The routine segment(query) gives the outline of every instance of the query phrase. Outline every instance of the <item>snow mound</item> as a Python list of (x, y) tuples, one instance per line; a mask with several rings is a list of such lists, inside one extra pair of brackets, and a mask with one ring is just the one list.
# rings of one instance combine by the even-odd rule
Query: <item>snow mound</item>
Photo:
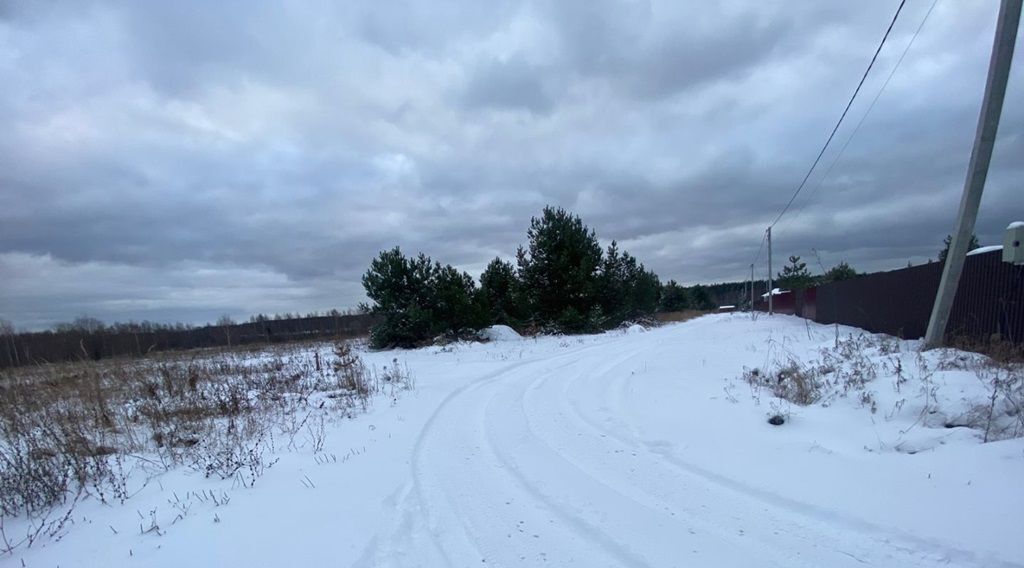
[[(785, 294), (791, 292), (787, 290), (783, 290), (779, 288), (773, 288), (772, 292), (771, 290), (771, 295), (774, 296)], [(769, 294), (765, 293), (760, 296), (763, 298), (767, 298)]]
[(645, 327), (639, 324), (633, 324), (625, 329), (625, 334), (634, 334), (646, 332), (647, 330)]
[(1003, 249), (1003, 245), (992, 245), (988, 246), (982, 247), (969, 251), (966, 255), (969, 256), (977, 255), (995, 251), (999, 251)]
[(481, 330), (480, 335), (481, 338), (489, 341), (515, 341), (522, 340), (522, 336), (520, 334), (510, 327), (505, 325), (495, 325)]

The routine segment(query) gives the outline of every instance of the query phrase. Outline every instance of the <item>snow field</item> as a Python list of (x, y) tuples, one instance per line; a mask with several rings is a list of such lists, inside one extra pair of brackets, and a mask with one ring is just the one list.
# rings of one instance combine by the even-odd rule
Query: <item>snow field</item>
[[(84, 500), (75, 511), (76, 524), (62, 539), (21, 550), (5, 561), (11, 565), (112, 566), (244, 565), (497, 566), (1023, 566), (1024, 439), (982, 443), (979, 428), (945, 427), (985, 400), (988, 392), (971, 370), (937, 370), (954, 353), (928, 352), (919, 358), (913, 342), (862, 348), (878, 372), (864, 386), (875, 406), (833, 384), (814, 405), (794, 406), (743, 380), (745, 368), (768, 373), (794, 359), (808, 367), (835, 343), (835, 329), (784, 316), (751, 318), (741, 314), (720, 314), (650, 330), (631, 329), (592, 336), (518, 339), (506, 333), (503, 341), (362, 354), (368, 365), (406, 365), (415, 378), (416, 390), (393, 399), (377, 399), (368, 413), (329, 424), (322, 453), (305, 446), (286, 452), (250, 489), (181, 469), (158, 476), (120, 507)], [(785, 425), (770, 427), (765, 419), (776, 411), (789, 415)], [(161, 526), (160, 534), (145, 531), (151, 517)], [(839, 328), (842, 339), (861, 331)], [(892, 371), (898, 358), (904, 382)]]

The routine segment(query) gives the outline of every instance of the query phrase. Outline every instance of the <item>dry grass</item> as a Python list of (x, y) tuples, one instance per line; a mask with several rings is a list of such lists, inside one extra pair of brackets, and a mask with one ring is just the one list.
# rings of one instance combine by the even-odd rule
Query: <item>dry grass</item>
[[(349, 342), (338, 343), (332, 352), (281, 345), (255, 353), (250, 349), (179, 354), (160, 354), (148, 359), (70, 363), (9, 370), (0, 375), (0, 555), (22, 545), (29, 546), (41, 536), (59, 534), (75, 503), (86, 494), (106, 503), (129, 499), (128, 482), (134, 463), (156, 464), (158, 471), (184, 466), (250, 487), (274, 461), (274, 452), (308, 446), (316, 452), (323, 448), (324, 419), (344, 418), (366, 409), (373, 395), (412, 388), (409, 372), (395, 364), (381, 372), (367, 367)], [(31, 533), (15, 539), (3, 533), (3, 519), (17, 516), (35, 519)], [(54, 517), (55, 510), (66, 506), (68, 513)]]
[(700, 317), (711, 312), (695, 310), (683, 310), (685, 311), (667, 312), (663, 312), (655, 314), (655, 319), (659, 322), (664, 323), (685, 322)]
[[(799, 405), (819, 403), (826, 406), (838, 398), (852, 397), (874, 413), (878, 411), (875, 388), (879, 386), (874, 380), (881, 374), (893, 377), (891, 385), (897, 395), (916, 397), (922, 412), (917, 421), (927, 424), (932, 414), (942, 415), (938, 408), (937, 388), (933, 377), (937, 371), (967, 371), (984, 385), (987, 395), (983, 403), (976, 404), (962, 415), (949, 417), (945, 424), (932, 424), (933, 427), (967, 427), (980, 431), (983, 443), (1024, 436), (1024, 366), (1019, 357), (1019, 347), (1005, 344), (990, 347), (987, 355), (947, 349), (941, 350), (937, 359), (930, 362), (921, 352), (901, 353), (901, 341), (882, 335), (857, 334), (837, 341), (833, 346), (820, 349), (818, 359), (804, 363), (788, 352), (762, 369), (745, 369), (741, 378), (750, 385), (756, 399), (762, 390), (768, 390), (774, 397)], [(901, 398), (892, 412), (897, 412), (907, 400)]]
[(980, 340), (976, 338), (966, 337), (955, 338), (948, 343), (957, 349), (983, 354), (996, 362), (1006, 364), (1024, 364), (1024, 343), (1016, 344), (994, 336), (987, 340)]
[(822, 394), (822, 386), (818, 376), (813, 369), (803, 366), (796, 359), (791, 359), (768, 372), (763, 372), (759, 369), (746, 369), (743, 374), (743, 379), (751, 385), (758, 388), (766, 388), (776, 397), (801, 405), (807, 405), (818, 401)]

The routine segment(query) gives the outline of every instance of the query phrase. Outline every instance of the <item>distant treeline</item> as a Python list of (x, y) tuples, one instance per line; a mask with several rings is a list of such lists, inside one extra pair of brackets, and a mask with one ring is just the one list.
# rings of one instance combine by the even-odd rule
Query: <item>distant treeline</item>
[[(749, 281), (743, 281), (741, 282), (728, 282), (703, 285), (703, 287), (711, 298), (714, 304), (718, 306), (731, 305), (739, 307), (749, 307), (750, 301), (750, 285)], [(767, 282), (764, 280), (758, 280), (754, 281), (754, 294), (759, 296), (767, 292)]]
[(372, 314), (331, 311), (324, 315), (253, 316), (248, 323), (236, 323), (225, 317), (216, 324), (201, 326), (147, 322), (135, 322), (106, 325), (92, 318), (79, 318), (74, 322), (56, 325), (53, 330), (21, 333), (0, 333), (0, 368), (88, 359), (95, 360), (113, 357), (141, 356), (156, 351), (180, 350), (302, 340), (361, 336), (367, 334), (380, 317)]
[[(815, 275), (810, 272), (800, 256), (790, 256), (789, 261), (775, 277), (771, 286), (785, 290), (797, 290), (810, 288), (824, 284), (855, 278), (859, 273), (845, 261), (825, 270), (823, 274)], [(750, 308), (750, 281), (737, 281), (698, 286), (693, 288), (704, 288), (714, 303), (718, 305), (732, 305), (742, 309)], [(759, 298), (766, 293), (768, 284), (766, 280), (755, 280), (753, 284), (755, 297)]]

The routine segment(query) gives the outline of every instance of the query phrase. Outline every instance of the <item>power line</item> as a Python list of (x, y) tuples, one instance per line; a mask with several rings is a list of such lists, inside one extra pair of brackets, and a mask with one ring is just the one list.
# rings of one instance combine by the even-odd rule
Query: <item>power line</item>
[(853, 94), (847, 104), (843, 112), (807, 173), (786, 205), (776, 218), (769, 226), (774, 226), (789, 209), (798, 195), (806, 184), (809, 178), (824, 154), (839, 128), (856, 98), (868, 74), (872, 68), (892, 29), (901, 11), (905, 4), (906, 0), (901, 1), (881, 41), (875, 51)]
[(813, 187), (804, 202), (797, 211), (794, 218), (799, 216), (810, 202), (810, 197), (820, 188), (840, 159), (846, 149), (857, 134), (895, 74), (937, 4), (938, 0), (933, 1), (899, 58), (865, 112), (846, 141), (820, 179), (817, 185)]
[(762, 250), (763, 250), (767, 237), (767, 231), (763, 235), (762, 240), (757, 252), (753, 258), (750, 264), (755, 264), (759, 258)]

